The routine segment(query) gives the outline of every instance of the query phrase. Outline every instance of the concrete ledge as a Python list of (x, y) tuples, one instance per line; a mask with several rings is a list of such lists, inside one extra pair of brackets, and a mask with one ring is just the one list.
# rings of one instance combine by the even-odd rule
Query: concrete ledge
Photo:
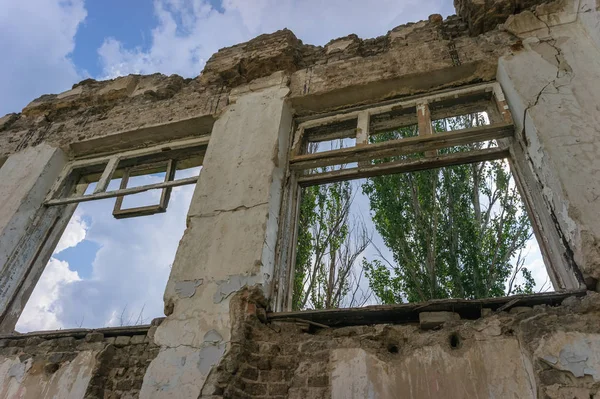
[(452, 299), (434, 300), (422, 303), (370, 306), (359, 308), (335, 309), (269, 313), (267, 316), (269, 321), (274, 321), (290, 319), (299, 319), (321, 324), (330, 327), (337, 327), (359, 325), (382, 324), (402, 324), (419, 322), (419, 314), (423, 312), (455, 312), (463, 319), (480, 319), (482, 309), (488, 308), (494, 311), (508, 310), (515, 305), (532, 307), (538, 305), (559, 306), (564, 299), (572, 296), (581, 297), (586, 296), (587, 290), (574, 290), (570, 291), (491, 298), (471, 300), (461, 299)]
[(106, 327), (94, 329), (86, 329), (82, 328), (74, 329), (55, 330), (43, 331), (37, 331), (26, 333), (0, 334), (0, 339), (24, 339), (34, 337), (38, 337), (46, 339), (50, 339), (67, 337), (82, 338), (91, 333), (101, 333), (106, 337), (127, 336), (146, 335), (151, 327), (158, 326), (164, 319), (164, 317), (154, 319), (151, 324), (135, 326), (111, 327)]

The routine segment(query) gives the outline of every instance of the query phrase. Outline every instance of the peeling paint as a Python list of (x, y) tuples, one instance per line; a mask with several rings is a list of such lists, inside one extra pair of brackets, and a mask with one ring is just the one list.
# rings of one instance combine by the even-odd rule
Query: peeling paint
[(203, 279), (197, 279), (195, 280), (187, 280), (176, 282), (175, 287), (175, 291), (180, 298), (190, 298), (194, 296), (196, 292), (196, 288), (200, 286), (203, 282)]
[(210, 345), (205, 347), (200, 350), (200, 354), (198, 362), (198, 368), (201, 374), (206, 375), (208, 374), (213, 366), (219, 363), (225, 353), (226, 349), (226, 344), (224, 343), (214, 345)]
[(217, 343), (223, 341), (223, 338), (221, 334), (217, 331), (213, 329), (213, 330), (208, 331), (204, 336), (204, 341), (207, 342)]
[(587, 334), (575, 332), (566, 332), (557, 332), (546, 338), (536, 351), (540, 359), (550, 366), (557, 370), (566, 371), (570, 372), (574, 377), (581, 378), (586, 376), (590, 376), (596, 381), (600, 381), (600, 340), (597, 335)]
[(22, 382), (28, 369), (31, 367), (31, 359), (29, 359), (24, 363), (16, 363), (11, 365), (6, 375), (10, 378), (14, 378), (20, 383)]
[(261, 283), (261, 279), (257, 276), (251, 276), (235, 275), (226, 280), (217, 281), (218, 287), (216, 292), (213, 297), (214, 303), (219, 303), (221, 302), (232, 294), (238, 291), (242, 288), (248, 286), (252, 286)]
[(574, 345), (561, 350), (558, 358), (551, 355), (544, 356), (543, 360), (557, 369), (571, 372), (576, 377), (581, 378), (587, 375), (592, 376), (595, 381), (600, 381), (600, 376), (596, 367), (589, 364), (590, 358), (586, 353), (582, 353), (587, 349), (583, 346), (576, 346)]

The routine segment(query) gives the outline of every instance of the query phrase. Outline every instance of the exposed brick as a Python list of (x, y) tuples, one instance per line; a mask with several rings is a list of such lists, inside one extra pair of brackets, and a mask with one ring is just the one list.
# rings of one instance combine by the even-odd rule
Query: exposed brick
[(312, 361), (328, 361), (330, 356), (330, 351), (328, 350), (322, 350), (314, 352), (310, 355)]
[(260, 381), (265, 382), (280, 382), (285, 380), (285, 375), (283, 370), (261, 370), (260, 373)]
[(314, 376), (308, 377), (308, 386), (313, 387), (327, 387), (329, 384), (329, 377), (326, 375), (322, 375), (320, 376)]
[(264, 354), (269, 355), (278, 355), (282, 352), (280, 346), (274, 343), (260, 343), (259, 345), (261, 354), (264, 355)]
[(54, 352), (49, 355), (48, 360), (49, 362), (54, 363), (60, 363), (63, 361), (68, 360), (71, 356), (72, 358), (72, 353), (66, 352)]
[(25, 346), (34, 346), (38, 345), (44, 341), (45, 340), (39, 337), (29, 337), (25, 342)]
[(291, 383), (292, 387), (303, 387), (307, 385), (307, 377), (306, 375), (296, 374), (293, 378)]
[(280, 346), (282, 356), (283, 355), (293, 355), (297, 353), (299, 349), (299, 345), (296, 343), (286, 343)]
[(256, 363), (256, 367), (261, 370), (267, 370), (271, 369), (271, 358), (267, 357), (260, 357)]
[(245, 379), (253, 381), (257, 381), (259, 377), (259, 370), (251, 366), (245, 365), (244, 365), (241, 370), (240, 372), (240, 376)]
[(285, 395), (287, 394), (289, 389), (289, 385), (286, 383), (272, 383), (268, 385), (268, 394), (271, 395)]
[(296, 360), (291, 356), (275, 356), (271, 361), (271, 367), (274, 369), (286, 369), (290, 367), (290, 365), (294, 364)]
[(300, 352), (303, 353), (311, 354), (320, 351), (328, 349), (330, 345), (329, 342), (325, 341), (310, 341), (305, 343), (300, 346)]
[(308, 395), (308, 390), (305, 386), (301, 388), (290, 388), (288, 392), (288, 398), (291, 399), (307, 399)]
[(255, 382), (246, 382), (245, 385), (245, 392), (251, 395), (266, 395), (268, 390), (267, 389), (268, 385), (263, 383)]
[(116, 383), (116, 388), (119, 390), (128, 390), (132, 388), (132, 381), (130, 380), (121, 380)]

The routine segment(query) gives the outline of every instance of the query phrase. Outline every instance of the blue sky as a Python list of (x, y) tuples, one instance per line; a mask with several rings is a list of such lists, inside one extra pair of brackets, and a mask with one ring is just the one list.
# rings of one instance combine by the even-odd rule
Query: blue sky
[[(142, 0), (0, 0), (0, 117), (7, 113), (18, 112), (33, 99), (44, 94), (65, 92), (75, 83), (87, 78), (105, 79), (133, 73), (151, 74), (156, 72), (194, 77), (200, 73), (207, 59), (218, 49), (248, 40), (260, 34), (288, 27), (305, 43), (323, 45), (332, 39), (354, 33), (363, 38), (376, 37), (403, 23), (421, 20), (436, 12), (445, 16), (455, 13), (451, 0)], [(178, 243), (185, 228), (185, 218), (194, 187), (185, 187), (174, 190), (168, 212), (164, 214), (127, 220), (116, 220), (110, 216), (114, 200), (85, 203), (79, 206), (40, 281), (19, 323), (21, 331), (85, 326), (92, 327), (120, 324), (122, 315), (131, 323), (143, 309), (144, 322), (162, 315), (162, 295)]]
[(166, 0), (0, 0), (0, 94), (0, 116), (12, 112), (19, 112), (27, 103), (43, 94), (67, 91), (73, 84), (86, 78), (104, 79), (132, 73), (150, 73), (179, 74), (185, 77), (194, 77), (200, 73), (207, 59), (218, 49), (248, 40), (258, 35), (287, 27), (306, 43), (321, 45), (332, 39), (354, 33), (364, 38), (376, 37), (403, 23), (425, 19), (431, 14), (438, 13), (446, 16), (455, 12), (451, 0)]
[[(80, 69), (93, 77), (101, 77), (103, 72), (102, 65), (98, 56), (98, 50), (102, 45), (107, 37), (117, 38), (126, 48), (139, 48), (143, 51), (148, 51), (152, 44), (151, 28), (157, 25), (159, 21), (154, 11), (153, 2), (148, 0), (132, 0), (126, 1), (118, 0), (86, 1), (87, 17), (81, 24), (75, 36), (76, 45), (71, 57), (74, 64)], [(207, 2), (216, 12), (224, 12), (221, 0), (211, 0)]]

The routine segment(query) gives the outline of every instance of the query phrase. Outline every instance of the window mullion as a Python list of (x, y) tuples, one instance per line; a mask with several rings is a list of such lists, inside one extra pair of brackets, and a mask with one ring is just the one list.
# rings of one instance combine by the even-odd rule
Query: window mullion
[[(422, 137), (433, 136), (433, 130), (432, 126), (431, 115), (428, 103), (425, 101), (417, 104), (418, 135)], [(425, 157), (434, 157), (438, 155), (437, 150), (432, 150), (430, 151), (425, 151)]]
[(95, 194), (105, 192), (116, 169), (119, 163), (120, 159), (118, 156), (116, 156), (109, 159), (108, 163), (101, 176), (100, 180), (99, 180), (93, 193)]
[[(357, 120), (356, 143), (356, 147), (368, 145), (369, 141), (369, 133), (370, 116), (369, 111), (361, 111), (358, 115)], [(363, 160), (358, 162), (358, 167), (366, 166), (370, 164), (370, 160)]]

